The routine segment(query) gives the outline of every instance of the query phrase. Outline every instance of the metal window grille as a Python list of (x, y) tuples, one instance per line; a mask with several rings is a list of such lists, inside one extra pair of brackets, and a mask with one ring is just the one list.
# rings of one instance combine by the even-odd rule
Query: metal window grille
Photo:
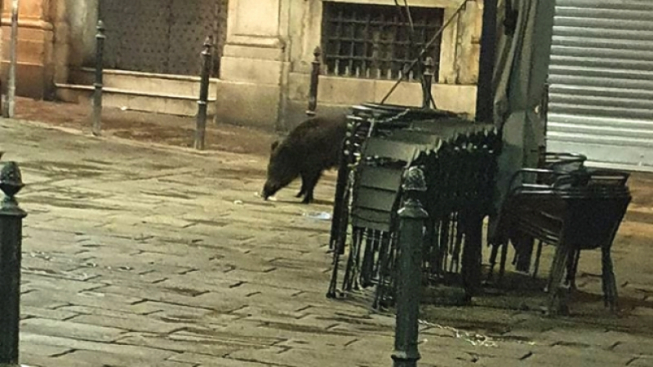
[[(402, 18), (398, 8), (394, 6), (344, 3), (338, 2), (323, 2), (323, 10), (322, 41), (327, 75), (350, 77), (380, 79), (397, 79), (401, 77), (404, 69), (434, 35), (443, 24), (444, 10), (440, 8), (411, 8), (415, 36), (412, 51), (409, 36), (410, 31), (408, 21)], [(440, 38), (427, 51), (426, 56), (431, 56), (435, 62), (435, 81), (439, 72)], [(418, 80), (421, 76), (418, 69), (409, 74), (409, 80)]]

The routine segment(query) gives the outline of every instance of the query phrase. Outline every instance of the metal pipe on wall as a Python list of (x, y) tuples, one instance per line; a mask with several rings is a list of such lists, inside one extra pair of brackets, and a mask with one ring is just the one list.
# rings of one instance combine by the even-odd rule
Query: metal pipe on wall
[(3, 112), (3, 117), (8, 118), (13, 118), (15, 113), (16, 74), (17, 54), (18, 23), (19, 0), (12, 0), (11, 17), (11, 27), (10, 50), (10, 61), (7, 82), (8, 80), (7, 97), (6, 109)]

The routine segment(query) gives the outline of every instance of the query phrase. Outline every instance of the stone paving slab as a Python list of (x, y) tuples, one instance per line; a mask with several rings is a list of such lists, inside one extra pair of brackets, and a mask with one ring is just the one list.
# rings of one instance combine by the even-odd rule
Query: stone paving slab
[[(167, 359), (178, 354), (173, 351), (169, 351), (141, 346), (137, 346), (84, 340), (73, 338), (59, 337), (40, 334), (35, 334), (25, 331), (21, 333), (21, 343), (23, 350), (27, 353), (31, 353), (32, 348), (40, 348), (44, 346), (52, 346), (68, 348), (71, 350), (83, 350), (100, 353), (108, 353), (146, 360), (158, 361)], [(50, 361), (48, 365), (57, 365), (58, 361), (58, 356), (54, 356), (54, 360)], [(30, 361), (25, 361), (24, 364), (31, 364)]]
[[(211, 355), (191, 353), (189, 352), (171, 358), (170, 361), (178, 361), (191, 363), (206, 367), (269, 367), (269, 364), (243, 360), (239, 360), (231, 358), (216, 357)], [(279, 366), (283, 367), (283, 365)]]
[[(22, 206), (30, 213), (25, 222), (23, 256), (21, 363), (33, 366), (99, 366), (228, 367), (370, 366), (391, 365), (394, 318), (375, 313), (355, 302), (326, 299), (332, 256), (326, 253), (330, 222), (312, 220), (304, 214), (332, 210), (327, 204), (301, 205), (293, 196), (300, 187), (296, 183), (276, 196), (278, 200), (265, 202), (253, 194), (262, 188), (266, 158), (225, 153), (200, 154), (102, 138), (95, 139), (10, 120), (2, 120), (4, 160), (19, 160), (28, 186), (18, 195)], [(643, 323), (650, 319), (653, 273), (647, 271), (617, 275), (626, 299), (637, 298), (631, 318), (614, 321), (615, 329), (577, 327), (573, 320), (542, 322), (538, 316), (515, 310), (488, 310), (464, 324), (473, 331), (492, 332), (493, 322), (506, 321), (516, 327), (495, 333), (496, 347), (473, 345), (460, 332), (422, 324), (420, 338), (421, 366), (485, 366), (492, 367), (573, 365), (584, 366), (651, 366), (653, 336), (644, 332), (626, 332), (626, 322)], [(587, 254), (579, 278), (587, 290), (599, 293), (597, 254)], [(644, 233), (627, 238), (622, 250), (616, 251), (618, 267), (626, 261), (642, 268), (649, 260), (629, 255)], [(327, 202), (332, 200), (335, 174), (329, 173), (317, 188), (316, 197)], [(443, 325), (464, 310), (446, 309), (441, 312)], [(633, 226), (625, 222), (626, 232)]]
[(113, 327), (98, 326), (86, 323), (79, 323), (72, 321), (65, 321), (36, 318), (30, 318), (21, 321), (20, 327), (22, 332), (33, 333), (37, 332), (45, 335), (57, 337), (66, 337), (83, 340), (101, 342), (111, 342), (117, 340), (119, 336), (125, 333), (125, 330)]

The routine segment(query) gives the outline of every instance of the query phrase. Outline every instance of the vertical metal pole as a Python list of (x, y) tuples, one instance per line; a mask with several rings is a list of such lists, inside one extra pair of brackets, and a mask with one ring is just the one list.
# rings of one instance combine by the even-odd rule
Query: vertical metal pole
[(16, 82), (17, 51), (18, 27), (19, 0), (12, 0), (11, 17), (11, 28), (10, 51), (10, 59), (8, 80), (7, 101), (7, 106), (3, 113), (4, 118), (13, 118), (15, 115), (15, 104)]
[(482, 254), (483, 222), (484, 214), (475, 208), (465, 213), (461, 219), (464, 228), (465, 243), (463, 249), (461, 274), (465, 291), (466, 301), (469, 302), (473, 296), (477, 295), (481, 285), (481, 272), (483, 255)]
[(92, 131), (95, 136), (99, 136), (101, 133), (102, 98), (103, 88), (103, 60), (105, 36), (105, 27), (103, 21), (99, 20), (97, 25), (96, 44), (96, 57), (95, 76), (94, 91), (93, 114), (93, 124)]
[[(2, 117), (7, 117), (6, 115), (7, 113), (5, 112), (6, 100), (6, 96), (4, 93), (4, 85), (3, 87), (2, 82), (0, 79), (0, 115), (4, 116)], [(1, 0), (0, 1), (0, 6), (1, 4)]]
[[(350, 174), (349, 166), (351, 162), (350, 155), (354, 137), (355, 127), (355, 122), (347, 117), (347, 121), (345, 137), (341, 144), (340, 157), (334, 201), (334, 205), (332, 219), (331, 233), (329, 247), (331, 249), (338, 249), (338, 244), (342, 239), (346, 237), (346, 225), (343, 229), (343, 216), (347, 215), (345, 210), (348, 203), (345, 202), (345, 193)], [(344, 248), (339, 249), (339, 254), (344, 254)]]
[(548, 136), (547, 138), (548, 130), (548, 116), (549, 94), (549, 84), (545, 83), (543, 92), (542, 101), (539, 112), (543, 123), (544, 129), (543, 136), (544, 134), (543, 144), (539, 148), (540, 161), (539, 162), (539, 167), (543, 167), (546, 161), (547, 144)]
[(397, 284), (397, 299), (395, 341), (395, 349), (392, 355), (394, 362), (394, 367), (416, 367), (420, 356), (417, 343), (419, 327), (418, 323), (422, 268), (422, 252), (425, 221), (428, 216), (418, 198), (427, 190), (423, 171), (417, 167), (411, 167), (406, 174), (402, 187), (405, 197), (403, 207), (398, 211), (399, 221), (399, 245)]
[(194, 145), (195, 149), (202, 150), (205, 148), (205, 137), (208, 101), (209, 85), (209, 79), (211, 70), (212, 60), (211, 50), (213, 42), (212, 36), (208, 36), (203, 45), (203, 50), (201, 54), (203, 59), (203, 63), (201, 75), (200, 90), (200, 94), (198, 102), (198, 108), (195, 139)]
[(493, 79), (495, 64), (497, 37), (497, 0), (485, 0), (484, 5), (479, 66), (479, 72), (477, 88), (476, 117), (476, 121), (486, 123), (492, 122), (494, 113), (493, 108), (494, 100)]
[(346, 135), (341, 144), (341, 153), (335, 194), (329, 245), (330, 250), (333, 250), (334, 254), (332, 277), (327, 295), (327, 298), (335, 298), (336, 294), (338, 271), (340, 256), (344, 254), (347, 235), (347, 229), (349, 221), (349, 214), (348, 207), (349, 196), (347, 192), (350, 172), (350, 164), (353, 158), (352, 150), (354, 145), (354, 137), (356, 130), (356, 123), (348, 117)]
[(20, 170), (15, 162), (7, 162), (0, 172), (0, 189), (4, 192), (5, 196), (0, 208), (0, 296), (0, 345), (0, 366), (18, 366), (19, 356), (20, 291), (22, 235), (22, 221), (26, 214), (18, 205), (15, 196), (23, 187)]
[(434, 73), (434, 61), (432, 57), (427, 57), (425, 63), (425, 69), (423, 75), (423, 80), (422, 84), (423, 92), (423, 101), (422, 108), (428, 109), (431, 104), (433, 100), (432, 91), (432, 85)]
[(315, 48), (313, 55), (314, 55), (314, 59), (312, 62), (312, 68), (310, 85), (309, 98), (308, 109), (306, 112), (307, 115), (311, 117), (316, 115), (318, 88), (321, 63), (320, 58), (321, 54), (321, 50), (319, 46)]

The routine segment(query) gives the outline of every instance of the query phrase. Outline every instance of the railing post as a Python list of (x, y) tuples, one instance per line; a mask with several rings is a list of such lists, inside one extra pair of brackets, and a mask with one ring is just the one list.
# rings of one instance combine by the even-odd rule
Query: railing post
[(425, 221), (428, 216), (418, 198), (426, 191), (426, 184), (423, 170), (417, 167), (411, 167), (406, 173), (402, 187), (404, 197), (403, 206), (398, 212), (399, 220), (399, 231), (398, 244), (399, 250), (398, 259), (397, 296), (395, 343), (395, 349), (392, 355), (394, 362), (394, 367), (416, 367), (420, 356), (417, 343), (419, 326), (418, 321), (422, 271), (422, 252)]
[(321, 50), (319, 46), (315, 48), (313, 55), (314, 55), (314, 59), (312, 62), (312, 68), (310, 85), (309, 98), (308, 109), (306, 112), (307, 115), (311, 117), (316, 115), (317, 101), (319, 79), (321, 63), (320, 58), (321, 54)]
[(211, 50), (213, 42), (212, 36), (208, 36), (204, 42), (203, 46), (203, 50), (201, 54), (203, 59), (203, 64), (201, 73), (200, 92), (198, 103), (198, 110), (196, 124), (196, 130), (194, 146), (196, 150), (204, 150), (205, 146), (205, 139), (208, 101), (209, 87), (209, 83), (212, 61), (212, 55)]
[[(432, 87), (434, 72), (434, 61), (432, 57), (427, 57), (425, 62), (425, 66), (423, 76), (423, 81), (422, 85), (423, 91), (423, 101), (422, 108), (427, 109), (430, 107), (433, 101), (432, 91)], [(434, 109), (437, 106), (433, 105)]]
[(0, 189), (4, 192), (5, 196), (0, 208), (0, 351), (0, 366), (19, 366), (19, 333), (20, 311), (20, 288), (22, 237), (22, 221), (26, 214), (18, 205), (15, 196), (23, 187), (20, 170), (15, 162), (7, 162), (0, 172)]
[(94, 89), (93, 112), (93, 122), (92, 131), (93, 135), (98, 136), (101, 134), (102, 97), (103, 89), (103, 65), (104, 45), (106, 36), (105, 35), (105, 27), (103, 21), (99, 20), (97, 25), (96, 42), (96, 55), (95, 76)]

